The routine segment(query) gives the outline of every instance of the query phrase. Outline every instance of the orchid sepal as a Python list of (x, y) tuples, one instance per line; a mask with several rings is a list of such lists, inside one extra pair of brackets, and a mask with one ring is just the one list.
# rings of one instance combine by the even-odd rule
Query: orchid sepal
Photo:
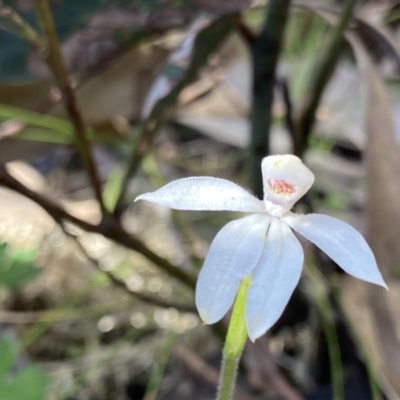
[(357, 278), (383, 287), (388, 288), (379, 270), (373, 253), (362, 235), (350, 225), (336, 218), (320, 214), (297, 215), (290, 213), (282, 218), (291, 228), (313, 243), (323, 251), (337, 264), (347, 273)]
[(229, 223), (219, 232), (212, 243), (199, 277), (196, 289), (196, 303), (201, 317), (205, 323), (215, 323), (224, 316), (232, 304), (241, 280), (251, 274), (251, 285), (248, 292), (246, 307), (246, 322), (248, 334), (253, 341), (266, 332), (280, 317), (300, 278), (304, 257), (303, 250), (292, 230), (314, 243), (348, 273), (358, 278), (387, 288), (377, 266), (373, 253), (364, 239), (354, 228), (338, 219), (319, 214), (298, 215), (290, 212), (295, 202), (305, 194), (314, 182), (314, 174), (294, 155), (268, 156), (262, 161), (262, 169), (264, 188), (264, 201), (259, 200), (238, 185), (223, 179), (207, 177), (195, 177), (176, 180), (153, 192), (141, 195), (136, 200), (145, 200), (179, 210), (204, 210), (215, 211), (219, 210), (247, 212), (251, 215)]
[(263, 202), (252, 195), (244, 189), (234, 183), (224, 179), (209, 177), (191, 177), (176, 180), (168, 184), (153, 192), (143, 194), (137, 197), (134, 201), (145, 200), (166, 206), (173, 209), (182, 210), (213, 211), (232, 211), (253, 213), (264, 212), (264, 207)]

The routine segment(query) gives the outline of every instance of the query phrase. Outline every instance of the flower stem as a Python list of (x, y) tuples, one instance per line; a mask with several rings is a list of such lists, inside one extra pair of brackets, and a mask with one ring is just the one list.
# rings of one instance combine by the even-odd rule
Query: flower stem
[(249, 276), (241, 282), (234, 306), (223, 351), (223, 358), (217, 396), (217, 400), (232, 400), (239, 361), (247, 339), (247, 331), (245, 321), (245, 308), (247, 292), (251, 282), (251, 277)]

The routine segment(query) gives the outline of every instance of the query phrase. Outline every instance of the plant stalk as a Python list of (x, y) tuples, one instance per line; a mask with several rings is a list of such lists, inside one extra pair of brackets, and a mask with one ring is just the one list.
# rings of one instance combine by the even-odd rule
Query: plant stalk
[(247, 339), (247, 330), (245, 320), (245, 307), (248, 289), (251, 283), (251, 277), (249, 276), (241, 282), (234, 306), (223, 351), (223, 358), (217, 396), (217, 400), (231, 400), (233, 397), (238, 365), (242, 353)]
[(290, 4), (290, 0), (270, 0), (267, 4), (264, 25), (260, 34), (255, 39), (252, 46), (253, 72), (252, 104), (251, 115), (251, 157), (250, 161), (253, 191), (257, 197), (262, 198), (263, 194), (262, 176), (260, 167), (262, 159), (269, 154), (269, 134), (272, 118), (272, 110), (274, 95), (276, 68), (282, 45), (287, 18)]
[(112, 212), (113, 216), (118, 220), (119, 220), (124, 210), (124, 203), (130, 180), (137, 171), (143, 159), (150, 150), (152, 145), (153, 138), (164, 121), (164, 113), (161, 112), (158, 120), (152, 119), (145, 121), (142, 129), (132, 148), (131, 154), (129, 158), (129, 162), (123, 177), (119, 194), (116, 203)]
[(42, 29), (47, 40), (47, 55), (46, 60), (57, 82), (62, 93), (65, 106), (70, 119), (73, 124), (77, 140), (78, 149), (90, 178), (91, 184), (103, 215), (107, 214), (102, 197), (100, 180), (95, 166), (88, 139), (85, 125), (81, 114), (77, 106), (74, 92), (63, 60), (57, 35), (54, 20), (49, 5), (48, 0), (34, 0), (35, 11)]
[(7, 31), (16, 35), (24, 39), (32, 45), (39, 50), (45, 49), (45, 43), (43, 39), (35, 29), (12, 8), (4, 5), (2, 1), (0, 0), (0, 17), (9, 23), (10, 26), (8, 28), (3, 26), (2, 28)]
[(311, 291), (313, 298), (313, 303), (315, 304), (320, 315), (322, 328), (325, 335), (329, 359), (331, 377), (332, 393), (332, 400), (344, 400), (344, 384), (343, 365), (341, 355), (340, 346), (333, 309), (329, 296), (328, 288), (321, 273), (319, 271), (311, 262), (306, 265), (306, 271), (312, 287)]
[(333, 30), (326, 46), (324, 46), (320, 60), (318, 61), (310, 83), (310, 88), (304, 100), (296, 125), (295, 154), (301, 157), (308, 146), (308, 141), (316, 119), (316, 113), (322, 97), (323, 92), (327, 85), (334, 71), (340, 56), (344, 41), (344, 34), (347, 27), (352, 16), (357, 0), (347, 0), (339, 19), (338, 23)]

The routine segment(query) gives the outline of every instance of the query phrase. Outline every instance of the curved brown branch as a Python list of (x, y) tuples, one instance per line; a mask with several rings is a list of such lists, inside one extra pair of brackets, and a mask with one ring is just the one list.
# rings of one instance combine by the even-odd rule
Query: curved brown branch
[(61, 224), (66, 221), (68, 221), (78, 226), (87, 232), (98, 233), (118, 243), (143, 255), (159, 267), (189, 287), (194, 289), (195, 285), (195, 278), (167, 260), (161, 257), (148, 248), (145, 244), (135, 237), (126, 232), (120, 224), (111, 219), (103, 220), (99, 225), (95, 225), (74, 216), (70, 214), (62, 207), (46, 197), (33, 191), (26, 187), (9, 174), (4, 165), (0, 167), (0, 185), (8, 188), (21, 194), (30, 199), (42, 207), (57, 223)]

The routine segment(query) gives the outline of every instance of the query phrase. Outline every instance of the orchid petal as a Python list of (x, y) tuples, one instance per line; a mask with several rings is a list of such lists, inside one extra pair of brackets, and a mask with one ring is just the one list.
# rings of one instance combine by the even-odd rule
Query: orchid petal
[(278, 319), (281, 315), (299, 281), (303, 265), (304, 255), (303, 250), (299, 242), (287, 224), (278, 219), (274, 218), (271, 223), (267, 236), (262, 254), (259, 261), (253, 271), (251, 278), (251, 285), (248, 292), (246, 308), (246, 319), (248, 334), (251, 340), (253, 341), (265, 333)]
[(196, 304), (203, 321), (208, 324), (215, 323), (223, 317), (232, 305), (240, 283), (252, 270), (257, 263), (262, 252), (270, 219), (267, 215), (255, 214), (230, 222), (221, 229), (214, 239), (205, 260), (204, 265), (200, 272), (196, 288)]
[(300, 158), (293, 155), (277, 155), (265, 157), (262, 161), (262, 169), (264, 193), (264, 199), (266, 211), (273, 216), (280, 217), (292, 208), (296, 201), (302, 197), (309, 189), (312, 185), (315, 179), (314, 175), (303, 163)]
[(153, 192), (142, 194), (134, 200), (145, 200), (179, 210), (205, 210), (216, 211), (220, 210), (246, 212), (266, 212), (262, 201), (253, 196), (244, 189), (237, 185), (227, 180), (210, 177), (191, 177), (174, 181)]
[(362, 235), (349, 225), (335, 218), (329, 216), (318, 214), (298, 215), (292, 214), (283, 218), (291, 227), (322, 250), (347, 273), (355, 277), (387, 288), (385, 283), (377, 266), (375, 258), (370, 248)]

